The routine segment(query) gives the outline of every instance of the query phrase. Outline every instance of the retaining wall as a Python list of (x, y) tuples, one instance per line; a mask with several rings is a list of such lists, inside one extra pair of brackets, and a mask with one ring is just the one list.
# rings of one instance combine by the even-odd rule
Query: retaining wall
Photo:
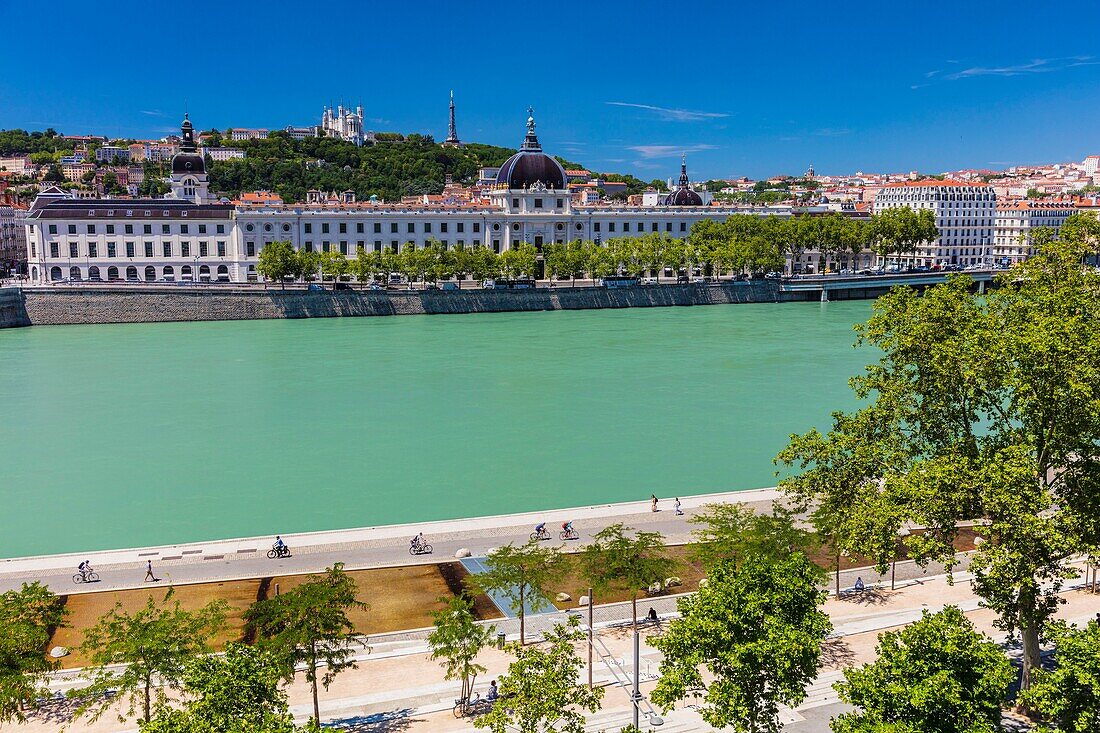
[(655, 285), (624, 288), (568, 287), (519, 291), (477, 290), (373, 291), (346, 290), (332, 291), (284, 290), (226, 286), (69, 286), (25, 288), (6, 310), (0, 299), (0, 326), (228, 320), (496, 312), (703, 305), (777, 301), (781, 298), (775, 281), (714, 285)]
[(0, 288), (0, 328), (8, 328), (32, 325), (26, 310), (23, 292), (17, 288)]

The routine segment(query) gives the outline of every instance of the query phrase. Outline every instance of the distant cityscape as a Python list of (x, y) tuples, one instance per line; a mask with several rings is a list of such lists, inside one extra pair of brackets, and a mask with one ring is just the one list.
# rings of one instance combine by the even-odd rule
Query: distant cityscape
[[(912, 171), (884, 173), (818, 174), (812, 165), (801, 175), (690, 181), (685, 158), (677, 176), (632, 189), (623, 175), (565, 166), (541, 150), (532, 113), (519, 151), (500, 166), (483, 166), (468, 180), (445, 179), (440, 193), (411, 194), (391, 202), (372, 194), (365, 202), (352, 191), (308, 190), (303, 201), (289, 201), (271, 190), (211, 191), (207, 165), (233, 165), (248, 158), (248, 143), (281, 134), (292, 140), (331, 137), (360, 147), (402, 143), (403, 135), (366, 130), (362, 106), (324, 105), (318, 125), (196, 131), (186, 119), (180, 133), (155, 140), (112, 140), (100, 135), (61, 135), (65, 155), (6, 150), (0, 161), (0, 273), (26, 277), (35, 282), (102, 280), (203, 280), (256, 281), (258, 252), (270, 241), (288, 238), (295, 247), (353, 255), (359, 249), (378, 252), (439, 242), (446, 246), (486, 246), (499, 253), (522, 241), (536, 245), (637, 236), (657, 232), (684, 239), (698, 220), (724, 220), (735, 214), (788, 217), (833, 214), (860, 219), (896, 206), (934, 209), (939, 236), (900, 260), (912, 265), (1008, 265), (1030, 255), (1030, 231), (1039, 226), (1056, 228), (1075, 211), (1100, 211), (1100, 154), (1079, 161), (992, 169), (964, 169), (928, 174)], [(810, 250), (789, 255), (787, 273), (808, 273), (831, 265), (828, 254)], [(462, 148), (452, 93), (445, 147)], [(151, 165), (171, 168), (165, 180), (150, 181)], [(208, 233), (220, 235), (207, 241), (193, 236)]]

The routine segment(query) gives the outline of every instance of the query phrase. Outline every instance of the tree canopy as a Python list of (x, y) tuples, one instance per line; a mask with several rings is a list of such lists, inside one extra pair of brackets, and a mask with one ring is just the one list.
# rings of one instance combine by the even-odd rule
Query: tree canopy
[(66, 613), (62, 600), (38, 582), (24, 583), (19, 591), (7, 591), (0, 595), (0, 722), (24, 721), (26, 709), (39, 697), (46, 695), (45, 685), (48, 673), (56, 669), (57, 664), (46, 656), (46, 648), (53, 630), (64, 622)]

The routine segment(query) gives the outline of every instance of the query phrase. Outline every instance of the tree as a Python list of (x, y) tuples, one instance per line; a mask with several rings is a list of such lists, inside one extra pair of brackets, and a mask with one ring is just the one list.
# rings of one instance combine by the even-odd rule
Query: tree
[(285, 289), (285, 279), (295, 274), (296, 266), (296, 256), (290, 240), (281, 240), (266, 244), (260, 249), (257, 265), (257, 272), (267, 280), (279, 281), (281, 289)]
[(473, 603), (459, 594), (443, 600), (448, 604), (446, 608), (432, 612), (435, 629), (428, 638), (432, 659), (444, 659), (441, 663), (445, 670), (445, 679), (452, 680), (459, 679), (462, 683), (461, 699), (469, 699), (477, 675), (486, 671), (485, 667), (476, 663), (477, 657), (491, 642), (496, 627), (477, 624), (473, 612)]
[(637, 612), (636, 603), (639, 592), (644, 590), (653, 583), (663, 583), (676, 564), (668, 556), (661, 533), (637, 531), (633, 538), (626, 535), (632, 529), (619, 522), (600, 531), (584, 549), (581, 555), (581, 561), (584, 574), (596, 591), (604, 591), (613, 588), (629, 591), (631, 595), (633, 623), (637, 627)]
[(317, 275), (321, 262), (321, 254), (317, 252), (307, 250), (303, 248), (295, 251), (295, 264), (293, 274), (308, 283)]
[(941, 611), (932, 615), (925, 609), (921, 619), (897, 631), (884, 632), (879, 637), (876, 660), (861, 667), (844, 669), (844, 680), (834, 684), (842, 700), (858, 710), (840, 715), (831, 722), (834, 733), (868, 733), (893, 724), (913, 733), (991, 733), (1000, 730), (1001, 703), (1015, 675), (1011, 663), (996, 643), (975, 630), (964, 614), (955, 606), (947, 606)]
[(331, 250), (326, 252), (322, 252), (320, 256), (320, 267), (323, 277), (331, 277), (333, 281), (334, 292), (340, 279), (348, 274), (349, 270), (349, 264), (346, 256), (342, 253), (336, 250)]
[(142, 733), (295, 733), (300, 730), (294, 724), (290, 713), (286, 694), (280, 687), (283, 671), (280, 661), (268, 651), (238, 643), (228, 643), (223, 655), (198, 657), (187, 664), (183, 674), (183, 691), (188, 698), (182, 710), (162, 707), (151, 722), (140, 725)]
[(508, 600), (513, 611), (520, 620), (520, 645), (525, 643), (525, 614), (527, 607), (536, 612), (550, 604), (546, 597), (548, 585), (561, 578), (564, 571), (563, 559), (560, 549), (551, 547), (543, 548), (538, 540), (532, 539), (525, 544), (517, 547), (510, 543), (499, 548), (487, 556), (485, 572), (470, 576), (469, 580), (475, 589), (488, 593), (498, 593)]
[(691, 545), (692, 554), (708, 569), (727, 559), (739, 566), (747, 557), (758, 557), (774, 561), (780, 560), (797, 550), (804, 550), (816, 541), (813, 534), (797, 525), (790, 511), (779, 503), (774, 504), (771, 512), (758, 514), (742, 503), (729, 504), (705, 504), (703, 511), (689, 518), (688, 522), (701, 526), (693, 531), (694, 541)]
[(47, 693), (46, 688), (47, 675), (58, 667), (56, 662), (46, 657), (45, 652), (53, 630), (62, 624), (67, 613), (62, 600), (37, 581), (31, 584), (23, 583), (20, 591), (8, 591), (0, 595), (0, 722), (23, 722), (25, 707)]
[[(798, 552), (777, 563), (758, 557), (747, 558), (739, 568), (731, 560), (718, 563), (697, 593), (677, 601), (681, 618), (672, 620), (666, 632), (648, 639), (662, 654), (661, 675), (651, 699), (667, 711), (679, 700), (702, 693), (704, 703), (701, 712), (704, 721), (717, 728), (727, 726), (744, 733), (778, 732), (779, 703), (794, 707), (805, 697), (805, 686), (815, 678), (823, 641), (832, 628), (828, 616), (818, 608), (826, 595), (817, 589), (817, 573), (805, 556)], [(711, 682), (705, 683), (701, 668), (707, 668)]]
[(1045, 723), (1037, 729), (1037, 733), (1079, 733), (1100, 730), (1100, 622), (1092, 619), (1081, 629), (1062, 622), (1051, 623), (1047, 629), (1047, 638), (1053, 642), (1055, 667), (1051, 670), (1036, 670), (1032, 686), (1024, 695), (1027, 706), (1038, 714)]
[(523, 242), (512, 246), (500, 256), (500, 266), (506, 278), (515, 279), (522, 275), (529, 277), (534, 277), (536, 270), (536, 260), (537, 254), (534, 245)]
[(581, 711), (596, 712), (605, 690), (601, 686), (591, 690), (580, 682), (579, 673), (584, 664), (573, 645), (584, 638), (577, 617), (573, 616), (564, 624), (556, 624), (553, 631), (545, 636), (547, 647), (511, 645), (516, 660), (510, 664), (508, 672), (499, 679), (500, 699), (490, 712), (474, 721), (475, 727), (488, 729), (494, 733), (517, 731), (521, 733), (540, 733), (551, 730), (567, 733), (580, 733), (584, 730), (585, 718)]
[[(352, 644), (358, 644), (369, 650), (361, 640), (353, 636), (354, 627), (347, 614), (352, 609), (366, 610), (369, 606), (357, 598), (357, 588), (353, 579), (344, 572), (342, 563), (336, 563), (322, 575), (311, 575), (300, 585), (280, 595), (255, 602), (244, 614), (248, 626), (257, 633), (261, 645), (271, 650), (282, 660), (285, 678), (293, 679), (297, 665), (304, 664), (306, 680), (311, 686), (314, 724), (319, 726), (318, 682), (326, 689), (340, 672), (357, 666), (352, 658)], [(324, 673), (318, 673), (323, 665)]]
[(69, 693), (80, 699), (76, 715), (89, 714), (93, 722), (117, 701), (105, 693), (115, 689), (123, 706), (118, 716), (120, 722), (135, 716), (140, 706), (142, 720), (149, 722), (154, 702), (162, 705), (168, 698), (167, 690), (180, 690), (185, 664), (196, 656), (210, 651), (209, 640), (223, 627), (228, 606), (224, 601), (215, 601), (196, 611), (183, 610), (178, 600), (171, 603), (174, 593), (170, 589), (160, 603), (151, 596), (144, 607), (133, 613), (126, 613), (119, 603), (86, 632), (80, 650), (93, 662), (84, 674), (91, 684)]
[(959, 523), (974, 519), (984, 540), (970, 559), (975, 591), (998, 615), (998, 626), (1011, 634), (1019, 631), (1024, 646), (1022, 688), (1026, 690), (1039, 663), (1040, 633), (1059, 603), (1058, 590), (1066, 577), (1076, 573), (1069, 560), (1100, 545), (1100, 464), (1095, 457), (1095, 438), (1100, 432), (1100, 333), (1092, 326), (1100, 312), (1100, 275), (1081, 265), (1089, 246), (1066, 236), (1039, 246), (1036, 255), (1001, 278), (1001, 286), (980, 299), (971, 293), (969, 279), (958, 275), (920, 295), (906, 288), (897, 289), (877, 300), (871, 320), (859, 328), (860, 342), (876, 346), (883, 357), (851, 384), (867, 406), (852, 414), (837, 413), (829, 435), (796, 436), (781, 458), (804, 469), (802, 474), (780, 484), (803, 498), (845, 513), (848, 532), (849, 547), (868, 550), (882, 568), (881, 546), (896, 544), (894, 527), (906, 521), (929, 529), (906, 540), (909, 552), (918, 560), (937, 559), (953, 565)]

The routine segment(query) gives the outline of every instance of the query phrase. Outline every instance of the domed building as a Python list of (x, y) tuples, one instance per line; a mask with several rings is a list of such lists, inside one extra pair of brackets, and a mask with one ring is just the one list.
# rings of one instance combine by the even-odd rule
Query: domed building
[(663, 204), (666, 206), (702, 206), (703, 202), (702, 197), (690, 188), (688, 176), (686, 170), (686, 156), (682, 156), (682, 160), (681, 173), (678, 185), (676, 190), (671, 192), (664, 200)]
[(552, 190), (566, 190), (568, 180), (563, 167), (557, 160), (543, 152), (535, 132), (535, 122), (533, 116), (533, 108), (528, 108), (529, 116), (527, 122), (527, 133), (519, 151), (502, 164), (496, 178), (496, 184), (505, 186), (509, 189), (526, 189), (539, 186)]
[(197, 152), (197, 146), (195, 142), (193, 126), (186, 112), (181, 127), (181, 135), (180, 152), (173, 156), (169, 183), (172, 197), (201, 203), (208, 198), (208, 179), (203, 156)]

